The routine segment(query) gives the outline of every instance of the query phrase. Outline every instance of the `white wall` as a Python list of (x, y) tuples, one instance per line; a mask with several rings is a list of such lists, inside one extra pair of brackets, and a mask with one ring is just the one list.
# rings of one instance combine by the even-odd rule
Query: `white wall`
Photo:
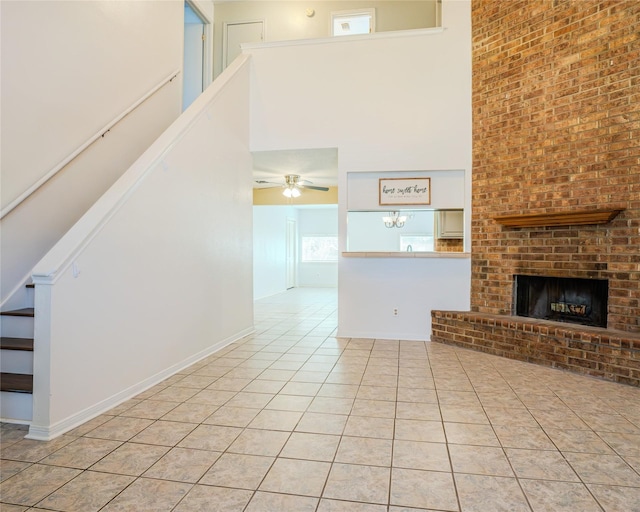
[[(240, 1), (215, 1), (215, 26), (214, 35), (215, 39), (214, 66), (216, 77), (221, 71), (223, 44), (224, 24), (230, 22), (265, 21), (264, 41), (279, 41), (328, 37), (330, 33), (330, 16), (333, 11), (367, 8), (374, 8), (376, 12), (376, 30), (380, 32), (431, 27), (437, 26), (436, 0), (325, 0), (317, 2), (282, 0), (268, 0)], [(307, 8), (311, 8), (315, 11), (312, 16), (307, 16)]]
[(298, 208), (294, 206), (253, 206), (253, 243), (254, 299), (258, 299), (286, 291), (286, 239), (287, 219), (296, 220), (297, 238), (297, 287), (337, 287), (337, 263), (304, 263), (300, 261), (301, 248), (300, 250), (301, 237), (306, 234), (317, 235), (329, 234), (336, 235), (338, 223), (336, 205), (326, 206), (307, 206)]
[[(183, 2), (96, 1), (84, 2), (3, 0), (0, 4), (2, 61), (1, 94), (2, 110), (1, 201), (3, 209), (88, 139), (182, 65)], [(179, 76), (92, 146), (57, 176), (2, 220), (2, 267), (0, 301), (4, 301), (28, 274), (32, 267), (46, 252), (180, 113), (181, 80)]]
[[(422, 340), (429, 339), (431, 330), (431, 309), (468, 310), (470, 274), (469, 260), (450, 258), (344, 258), (340, 265), (339, 308), (339, 336), (386, 339), (408, 339)], [(394, 316), (393, 309), (398, 309), (398, 315)]]
[(35, 267), (36, 311), (34, 365), (34, 415), (29, 438), (49, 439), (102, 412), (243, 335), (253, 330), (252, 263), (252, 160), (249, 150), (249, 67), (245, 59), (236, 61), (140, 158)]
[[(470, 1), (445, 1), (443, 5), (443, 30), (436, 29), (403, 33), (379, 34), (369, 37), (309, 41), (304, 44), (248, 45), (244, 51), (252, 54), (254, 62), (254, 86), (252, 90), (252, 151), (316, 147), (337, 147), (339, 154), (339, 231), (342, 251), (346, 246), (347, 172), (450, 170), (464, 171), (464, 209), (471, 212), (471, 14)], [(339, 335), (344, 336), (369, 335), (380, 338), (430, 338), (430, 309), (468, 309), (470, 289), (470, 259), (449, 257), (442, 259), (369, 259), (341, 258), (339, 262)], [(395, 306), (401, 310), (402, 325), (390, 313)], [(470, 233), (470, 222), (467, 218), (466, 232)]]
[[(299, 213), (298, 232), (300, 244), (303, 236), (308, 235), (327, 235), (338, 236), (338, 212), (337, 205), (333, 206), (314, 208), (300, 208)], [(337, 262), (304, 262), (300, 260), (298, 271), (298, 285), (301, 287), (337, 287), (338, 283), (338, 266)]]
[(254, 299), (258, 299), (286, 291), (286, 233), (287, 219), (297, 220), (298, 212), (295, 208), (288, 206), (253, 206), (253, 253)]

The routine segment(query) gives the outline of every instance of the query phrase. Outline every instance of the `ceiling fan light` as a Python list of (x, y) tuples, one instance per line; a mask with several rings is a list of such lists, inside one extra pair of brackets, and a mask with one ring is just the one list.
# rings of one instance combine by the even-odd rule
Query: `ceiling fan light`
[(292, 188), (291, 191), (291, 197), (296, 198), (300, 196), (301, 194), (300, 190), (297, 188)]
[(292, 196), (292, 189), (290, 188), (285, 188), (283, 191), (283, 195), (288, 198), (291, 198)]

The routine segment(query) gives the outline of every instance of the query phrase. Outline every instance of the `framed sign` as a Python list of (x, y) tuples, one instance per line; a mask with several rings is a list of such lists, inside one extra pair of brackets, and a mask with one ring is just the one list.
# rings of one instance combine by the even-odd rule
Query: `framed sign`
[(379, 205), (429, 205), (431, 196), (430, 178), (379, 178)]

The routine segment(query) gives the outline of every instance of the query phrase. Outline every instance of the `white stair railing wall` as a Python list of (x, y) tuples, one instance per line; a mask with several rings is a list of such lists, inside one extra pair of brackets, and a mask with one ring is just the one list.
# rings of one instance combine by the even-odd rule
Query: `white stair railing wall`
[(251, 252), (252, 194), (251, 157), (249, 150), (249, 56), (238, 59), (177, 119), (36, 265), (32, 279), (36, 282), (33, 415), (28, 438), (49, 440), (101, 413), (253, 330), (252, 263)]

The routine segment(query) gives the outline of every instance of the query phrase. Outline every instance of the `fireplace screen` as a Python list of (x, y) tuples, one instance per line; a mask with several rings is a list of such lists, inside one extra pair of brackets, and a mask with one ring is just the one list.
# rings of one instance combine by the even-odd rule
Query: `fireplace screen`
[(515, 275), (514, 287), (515, 315), (528, 317), (603, 327), (607, 326), (608, 281), (596, 279), (564, 278), (541, 276)]

